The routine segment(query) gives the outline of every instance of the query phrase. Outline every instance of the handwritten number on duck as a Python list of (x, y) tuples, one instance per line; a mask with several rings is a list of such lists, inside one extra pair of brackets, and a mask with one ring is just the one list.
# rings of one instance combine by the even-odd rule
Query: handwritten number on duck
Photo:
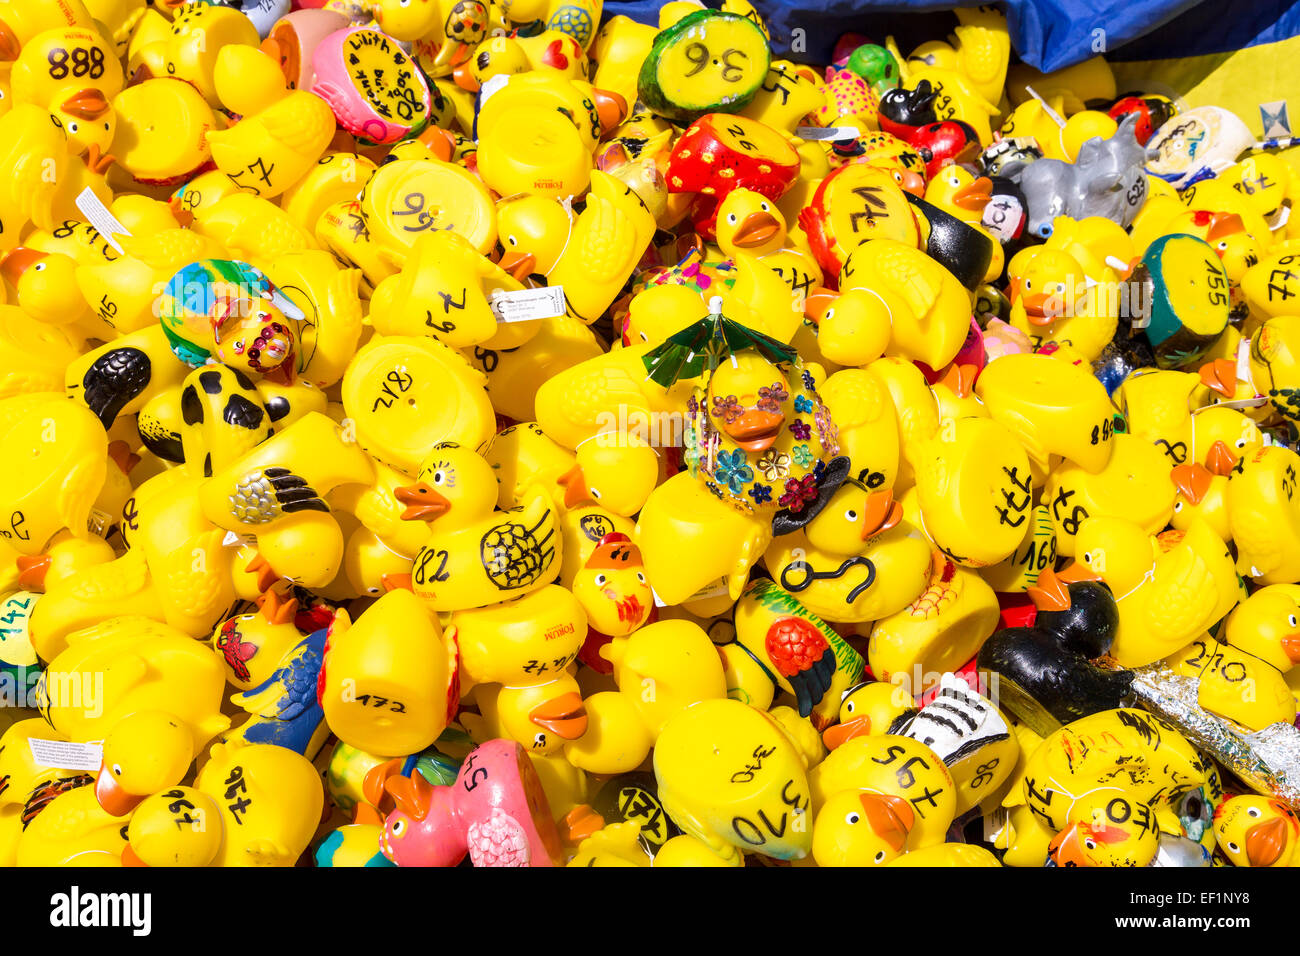
[(246, 796), (247, 790), (247, 784), (244, 779), (242, 766), (236, 765), (224, 782), (227, 786), (225, 793), (228, 808), (237, 824), (242, 825), (243, 821), (241, 815), (251, 807), (252, 801)]
[[(386, 408), (391, 408), (394, 401), (411, 388), (413, 381), (413, 376), (398, 369), (394, 369), (388, 373), (382, 388), (382, 394), (376, 398), (372, 406), (372, 412), (377, 411), (381, 404)], [(397, 390), (393, 391), (395, 385)]]
[[(441, 549), (424, 549), (420, 554), (413, 575), (414, 583), (422, 586), (432, 583), (439, 583), (447, 581), (451, 575), (445, 570), (449, 559), (449, 552)], [(434, 560), (438, 560), (438, 565), (430, 575), (429, 567)]]
[(876, 218), (887, 218), (889, 214), (885, 201), (880, 195), (881, 189), (877, 186), (859, 186), (850, 190), (862, 200), (863, 207), (861, 211), (849, 214), (850, 224), (854, 234), (859, 231), (859, 218), (865, 218), (869, 226), (873, 226)]

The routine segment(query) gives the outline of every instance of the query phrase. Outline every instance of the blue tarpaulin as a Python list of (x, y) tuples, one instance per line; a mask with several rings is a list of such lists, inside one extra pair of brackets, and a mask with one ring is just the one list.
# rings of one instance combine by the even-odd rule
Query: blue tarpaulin
[[(1300, 3), (1287, 0), (1239, 0), (1231, 4), (1218, 0), (1005, 0), (997, 5), (1006, 12), (1013, 46), (1022, 61), (1047, 72), (1083, 61), (1099, 52), (1127, 59), (1162, 59), (1224, 52), (1277, 41), (1300, 34)], [(978, 6), (977, 2), (910, 0), (752, 0), (770, 27), (774, 48), (780, 56), (807, 63), (826, 63), (837, 38), (845, 32), (863, 33), (878, 43), (892, 33), (905, 53), (923, 40), (944, 38), (956, 21), (948, 11), (955, 6)], [(644, 23), (656, 23), (660, 4), (651, 0), (606, 0), (605, 17), (622, 14)]]

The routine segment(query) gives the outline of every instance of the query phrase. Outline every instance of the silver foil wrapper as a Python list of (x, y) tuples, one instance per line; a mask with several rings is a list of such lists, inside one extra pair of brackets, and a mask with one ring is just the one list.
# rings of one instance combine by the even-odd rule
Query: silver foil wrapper
[(1241, 726), (1207, 711), (1197, 703), (1197, 678), (1179, 676), (1161, 661), (1144, 667), (1133, 669), (1132, 694), (1143, 706), (1171, 722), (1194, 744), (1259, 793), (1282, 800), (1300, 812), (1300, 731), (1292, 724), (1277, 723), (1255, 732), (1246, 732)]

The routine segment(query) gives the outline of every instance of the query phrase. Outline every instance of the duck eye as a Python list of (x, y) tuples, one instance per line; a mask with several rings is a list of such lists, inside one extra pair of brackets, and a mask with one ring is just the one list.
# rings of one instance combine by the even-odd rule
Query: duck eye
[(391, 832), (393, 836), (399, 836), (405, 831), (405, 821), (400, 819), (393, 822), (391, 826)]
[(592, 497), (597, 500), (600, 500), (601, 495), (598, 489), (593, 487), (588, 489)]
[(378, 594), (380, 590), (378, 587), (373, 587), (373, 586), (366, 589), (368, 594)]
[(434, 484), (443, 484), (445, 480), (445, 472), (441, 470), (434, 472), (432, 479)]
[(1239, 438), (1235, 443), (1235, 447), (1239, 448), (1244, 448), (1247, 442), (1245, 438)]
[(1027, 290), (1032, 288), (1032, 284), (1030, 280), (1024, 280), (1024, 288)]
[(823, 316), (823, 321), (833, 318), (835, 309), (831, 308), (832, 309), (827, 309)]
[(728, 214), (727, 220), (730, 224), (734, 224), (737, 222), (737, 218), (735, 214)]
[(1290, 627), (1297, 627), (1298, 623), (1297, 615), (1293, 614), (1288, 617), (1288, 623)]
[(518, 242), (517, 238), (513, 235), (509, 235), (506, 240), (513, 246), (517, 246)]
[(1095, 841), (1091, 839), (1084, 840), (1084, 846), (1089, 850), (1093, 850), (1097, 847)]
[(603, 574), (599, 574), (595, 576), (594, 582), (598, 587), (604, 585), (607, 581), (607, 576)]
[(760, 209), (765, 212), (770, 211), (770, 205), (765, 201), (760, 203)]
[(879, 850), (875, 856), (873, 861), (876, 865), (884, 862), (886, 855), (885, 850)]
[(110, 124), (107, 122), (104, 123), (104, 128), (106, 131), (110, 129)]
[(637, 572), (636, 576), (639, 583), (646, 584), (647, 580), (643, 572)]
[(39, 271), (44, 271), (46, 267), (46, 263), (42, 262), (34, 265), (34, 271), (41, 272)]
[(533, 747), (538, 748), (545, 747), (547, 740), (545, 733), (537, 733), (534, 739)]
[(1183, 508), (1184, 502), (1180, 500), (1175, 503), (1174, 509), (1175, 513), (1181, 512)]
[(122, 769), (119, 764), (114, 764), (112, 767), (112, 771), (114, 775), (121, 776), (122, 772)]
[(846, 713), (853, 713), (855, 710), (855, 703), (852, 701), (850, 701), (845, 704), (845, 709)]
[(70, 121), (67, 125), (68, 131), (72, 133), (76, 133), (79, 129), (79, 125), (74, 121)]
[(845, 822), (851, 825), (856, 825), (860, 820), (860, 815), (856, 812), (851, 812), (845, 816)]
[(1091, 552), (1083, 552), (1082, 559), (1083, 563), (1087, 564), (1091, 562)]
[(648, 343), (648, 337), (645, 332), (641, 332), (640, 335), (641, 340)]
[(1253, 818), (1257, 818), (1261, 816), (1261, 812), (1258, 808), (1252, 807), (1247, 809), (1247, 815)]
[(1239, 846), (1234, 842), (1229, 841), (1227, 845), (1228, 850), (1234, 854), (1239, 852), (1240, 850)]
[(844, 516), (848, 521), (852, 522), (857, 520), (858, 516), (855, 510), (850, 508), (845, 512)]

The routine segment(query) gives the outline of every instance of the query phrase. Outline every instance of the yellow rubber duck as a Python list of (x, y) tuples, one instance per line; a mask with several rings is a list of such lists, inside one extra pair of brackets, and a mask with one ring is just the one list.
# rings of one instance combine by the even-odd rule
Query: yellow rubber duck
[(1244, 459), (1252, 456), (1264, 446), (1263, 434), (1256, 422), (1242, 412), (1235, 409), (1212, 405), (1198, 409), (1192, 418), (1192, 443), (1188, 459), (1205, 465), (1214, 475), (1227, 476), (1239, 470), (1238, 465)]
[(118, 163), (109, 169), (109, 185), (116, 189), (128, 188), (137, 190), (154, 186), (178, 186), (211, 161), (211, 153), (204, 134), (224, 124), (197, 88), (190, 83), (165, 74), (125, 88), (111, 103), (117, 122), (112, 152)]
[(238, 534), (256, 534), (258, 552), (278, 577), (286, 577), (307, 587), (328, 585), (337, 572), (342, 554), (342, 533), (322, 498), (338, 486), (350, 483), (370, 484), (374, 471), (369, 458), (355, 441), (345, 441), (340, 429), (327, 415), (311, 411), (288, 427), (213, 473), (199, 488), (198, 497), (201, 514), (216, 527)]
[(41, 32), (66, 27), (93, 28), (94, 22), (91, 12), (81, 0), (70, 0), (67, 4), (51, 8), (35, 7), (18, 0), (6, 0), (0, 7), (0, 59), (8, 61), (16, 60), (27, 43)]
[(1131, 709), (1098, 712), (1069, 724), (1043, 740), (1027, 761), (1024, 782), (1024, 801), (1046, 826), (1055, 832), (1049, 853), (1058, 866), (1147, 866), (1155, 856), (1158, 840), (1157, 812), (1176, 796), (1203, 783), (1210, 768), (1204, 758), (1169, 724), (1157, 716)]
[(821, 268), (806, 249), (790, 243), (786, 221), (775, 203), (760, 194), (744, 188), (737, 188), (729, 192), (720, 204), (717, 215), (716, 243), (724, 254), (735, 259), (739, 250), (758, 257), (763, 265), (775, 272), (789, 287), (792, 295), (806, 298), (822, 285)]
[(1240, 573), (1264, 585), (1294, 582), (1300, 571), (1300, 542), (1296, 539), (1300, 526), (1300, 512), (1294, 502), (1295, 483), (1293, 479), (1300, 462), (1295, 453), (1282, 446), (1265, 446), (1241, 461), (1241, 472), (1233, 475), (1228, 485), (1227, 502), (1229, 522), (1238, 552), (1237, 568)]
[(602, 354), (602, 347), (596, 336), (584, 323), (568, 315), (537, 320), (535, 333), (524, 343), (516, 347), (477, 347), (471, 352), (470, 363), (485, 375), (493, 407), (499, 414), (519, 422), (527, 422), (536, 419), (535, 398), (540, 388), (547, 380), (563, 371)]
[(567, 508), (585, 501), (594, 501), (603, 508), (620, 516), (633, 517), (640, 511), (649, 495), (657, 485), (660, 470), (658, 453), (639, 435), (611, 430), (586, 440), (576, 449), (574, 466), (557, 480), (565, 488), (564, 503)]
[(819, 387), (819, 394), (829, 409), (839, 431), (838, 440), (841, 454), (847, 455), (852, 463), (851, 474), (874, 491), (898, 486), (900, 443), (898, 420), (890, 393), (882, 377), (871, 368), (847, 368), (831, 375)]
[(301, 380), (323, 390), (341, 380), (361, 338), (363, 323), (362, 306), (359, 294), (360, 270), (341, 268), (334, 258), (322, 250), (304, 250), (278, 255), (265, 271), (271, 281), (303, 311), (305, 317), (301, 327), (298, 362)]
[(405, 589), (397, 588), (378, 599), (351, 624), (343, 613), (336, 616), (327, 641), (319, 694), (329, 729), (348, 745), (375, 755), (402, 756), (428, 748), (445, 729), (458, 704), (456, 645), (421, 601)]
[[(739, 864), (743, 853), (750, 852), (778, 860), (805, 859), (814, 848), (810, 814), (810, 792), (806, 756), (782, 725), (767, 713), (732, 699), (705, 700), (676, 712), (664, 725), (654, 751), (654, 770), (663, 807), (678, 826), (732, 866)], [(724, 789), (728, 798), (719, 802), (717, 794)]]
[(1121, 666), (1130, 668), (1152, 663), (1182, 648), (1225, 615), (1238, 602), (1240, 587), (1229, 550), (1205, 522), (1193, 522), (1186, 532), (1167, 532), (1154, 541), (1143, 528), (1122, 518), (1093, 517), (1081, 522), (1075, 545), (1076, 562), (1057, 575), (1066, 581), (1090, 579), (1105, 581), (1115, 595), (1121, 623), (1110, 653)]
[(839, 286), (842, 293), (861, 288), (875, 294), (890, 317), (892, 332), (888, 354), (924, 363), (933, 369), (941, 369), (952, 361), (965, 341), (970, 323), (969, 296), (950, 272), (917, 249), (893, 239), (876, 239), (859, 246), (849, 255), (839, 275)]
[(814, 820), (812, 853), (819, 866), (882, 866), (908, 851), (943, 843), (956, 806), (956, 787), (942, 759), (925, 745), (913, 739), (890, 734), (854, 737), (835, 749), (809, 775)]
[(39, 717), (19, 720), (8, 726), (0, 737), (0, 822), (0, 827), (7, 826), (9, 813), (21, 814), (30, 797), (39, 790), (57, 789), (49, 786), (54, 781), (62, 780), (65, 787), (80, 775), (79, 785), (90, 781), (80, 771), (48, 767), (36, 760), (28, 741), (34, 738), (38, 740), (67, 740), (64, 736)]
[(958, 566), (944, 555), (936, 555), (929, 586), (905, 608), (874, 622), (868, 647), (868, 657), (873, 674), (881, 681), (888, 681), (897, 675), (944, 673), (960, 668), (975, 656), (980, 646), (996, 627), (999, 613), (996, 595), (988, 584), (972, 570)]
[(96, 801), (95, 789), (90, 786), (81, 786), (55, 797), (24, 829), (17, 845), (16, 865), (22, 867), (44, 866), (119, 867), (126, 844), (122, 819), (103, 810)]
[(173, 77), (190, 83), (212, 107), (222, 105), (215, 78), (218, 61), (225, 49), (235, 44), (255, 48), (262, 42), (256, 28), (248, 17), (238, 10), (229, 7), (186, 3), (180, 8), (171, 22), (165, 38), (133, 50), (127, 65), (130, 72), (135, 75), (143, 66), (145, 77)]
[(653, 861), (641, 843), (641, 823), (634, 821), (606, 825), (582, 841), (567, 867), (650, 867)]
[(992, 7), (958, 9), (954, 11), (960, 24), (946, 41), (928, 41), (915, 48), (906, 61), (909, 67), (921, 64), (954, 70), (964, 76), (975, 91), (990, 103), (996, 104), (1003, 94), (1011, 48), (1005, 15)]
[(922, 521), (927, 534), (943, 552), (959, 564), (975, 568), (997, 564), (1009, 557), (1021, 543), (1032, 502), (1032, 479), (1029, 460), (1015, 433), (997, 420), (977, 417), (964, 417), (942, 422), (938, 436), (930, 439), (915, 451), (914, 469)]
[(735, 609), (736, 645), (759, 664), (767, 680), (778, 689), (796, 697), (800, 716), (810, 718), (813, 726), (819, 732), (829, 726), (841, 706), (841, 698), (862, 676), (864, 659), (832, 629), (802, 606), (794, 597), (769, 581), (755, 581), (746, 589)]
[[(130, 717), (115, 745), (125, 759), (129, 754), (148, 762), (153, 759), (134, 731), (167, 743), (169, 755), (177, 738), (169, 730), (162, 732), (156, 719), (135, 717), (142, 712), (162, 712), (187, 732), (192, 755), (229, 726), (229, 719), (218, 711), (226, 682), (219, 658), (187, 636), (163, 624), (139, 617), (123, 616), (69, 636), (67, 648), (52, 659), (37, 688), (38, 705), (49, 724), (73, 741), (104, 740)], [(99, 707), (87, 709), (81, 695), (102, 680)]]
[(521, 279), (537, 273), (546, 277), (546, 284), (563, 286), (570, 313), (590, 325), (611, 305), (642, 256), (655, 229), (655, 221), (636, 193), (612, 176), (593, 169), (585, 210), (577, 216), (562, 204), (539, 197), (518, 200), (505, 205), (498, 213), (498, 230), (504, 250), (500, 266)]
[(421, 461), (432, 446), (444, 442), (454, 442), (472, 450), (482, 446), (495, 432), (495, 415), (485, 388), (486, 376), (469, 364), (461, 354), (442, 343), (427, 337), (375, 336), (361, 348), (349, 363), (342, 382), (342, 401), (359, 447), (370, 457), (413, 477), (418, 473)]
[(19, 244), (25, 228), (29, 223), (46, 230), (54, 229), (53, 207), (57, 192), (68, 167), (68, 144), (65, 132), (45, 109), (29, 103), (16, 106), (0, 117), (0, 161), (9, 174), (0, 190), (0, 252), (6, 252)]
[(436, 231), (420, 235), (406, 257), (401, 272), (378, 283), (370, 301), (371, 323), (380, 335), (431, 335), (453, 348), (486, 347), (509, 348), (524, 344), (526, 337), (537, 329), (536, 321), (503, 325), (491, 305), (491, 297), (497, 292), (516, 292), (524, 287), (517, 279), (477, 251), (466, 239), (453, 232)]
[(317, 163), (334, 134), (336, 126), (332, 109), (319, 97), (302, 90), (286, 90), (279, 64), (260, 50), (236, 43), (219, 50), (212, 79), (218, 98), (227, 110), (242, 117), (239, 123), (225, 130), (212, 130), (206, 135), (217, 167), (240, 186), (264, 198), (275, 198), (302, 179)]
[[(95, 326), (90, 310), (75, 281), (77, 262), (70, 257), (59, 253), (45, 253), (19, 246), (0, 258), (0, 270), (13, 294), (13, 301), (29, 318), (61, 329), (66, 334), (47, 337), (55, 349), (60, 338), (68, 344), (84, 342), (96, 331), (103, 337), (113, 337), (113, 330), (106, 325)], [(65, 365), (78, 356), (74, 355), (65, 360)]]
[(266, 744), (237, 745), (229, 743), (212, 745), (209, 759), (195, 779), (195, 788), (219, 803), (225, 839), (209, 866), (294, 866), (316, 832), (324, 804), (324, 792), (320, 775), (308, 760), (287, 748)]
[(977, 379), (975, 390), (993, 419), (1009, 427), (1021, 441), (1036, 471), (1035, 486), (1051, 467), (1051, 456), (1060, 456), (1093, 474), (1104, 469), (1111, 458), (1114, 409), (1104, 388), (1089, 370), (1044, 354), (1010, 354), (991, 362)]
[(476, 685), (469, 698), (478, 706), (479, 714), (467, 713), (460, 718), (466, 729), (476, 741), (506, 738), (520, 742), (530, 754), (544, 757), (554, 755), (562, 759), (565, 746), (571, 741), (581, 738), (588, 728), (588, 717), (579, 684), (569, 672), (550, 676), (549, 682), (514, 688), (491, 684)]
[[(203, 258), (220, 257), (221, 249), (215, 242), (189, 229), (169, 228), (151, 234), (117, 238), (127, 253), (110, 261), (92, 265), (81, 265), (76, 271), (76, 281), (85, 300), (105, 322), (124, 336), (156, 326), (158, 322), (154, 307), (158, 292), (170, 277), (186, 265)], [(121, 346), (121, 342), (110, 342), (106, 349)]]
[(718, 601), (723, 611), (739, 598), (752, 567), (759, 561), (772, 538), (770, 522), (747, 516), (718, 499), (691, 475), (682, 471), (655, 488), (639, 515), (634, 538), (643, 555), (646, 573), (663, 602), (670, 605), (706, 598)]
[(1218, 475), (1200, 463), (1176, 466), (1170, 473), (1178, 492), (1170, 522), (1171, 528), (1184, 531), (1198, 518), (1206, 521), (1217, 535), (1227, 543), (1231, 543), (1233, 539), (1227, 504), (1229, 480), (1226, 476)]
[[(1249, 339), (1248, 358), (1249, 383), (1255, 393), (1267, 396), (1271, 407), (1287, 420), (1293, 422), (1300, 420), (1300, 315), (1281, 315), (1266, 319)], [(1253, 268), (1242, 284), (1253, 305), (1255, 301), (1246, 285), (1253, 277)]]
[(195, 756), (195, 739), (189, 727), (173, 715), (161, 710), (139, 710), (118, 720), (106, 734), (103, 743), (103, 762), (96, 779), (95, 792), (100, 806), (113, 816), (126, 816), (147, 796), (175, 785), (184, 778)]
[(1171, 370), (1143, 369), (1128, 376), (1116, 391), (1114, 397), (1116, 405), (1123, 411), (1129, 434), (1152, 443), (1167, 456), (1171, 467), (1197, 460), (1193, 453), (1194, 437), (1193, 432), (1194, 412), (1202, 405), (1206, 392), (1199, 377), (1193, 373)]
[(107, 437), (95, 416), (83, 407), (62, 398), (57, 391), (14, 396), (0, 401), (0, 433), (13, 455), (11, 466), (0, 479), (0, 500), (9, 515), (6, 540), (21, 554), (38, 555), (58, 532), (68, 528), (76, 534), (84, 534), (90, 510), (105, 481), (107, 472)]
[(1112, 269), (1106, 267), (1098, 278), (1086, 275), (1078, 261), (1070, 252), (1044, 247), (1031, 247), (1018, 252), (1007, 265), (1012, 326), (1027, 334), (1035, 348), (1052, 343), (1073, 346), (1090, 362), (1097, 358), (1114, 337), (1117, 324), (1118, 295), (1110, 295), (1117, 287), (1117, 277)]
[(479, 607), (526, 594), (547, 584), (552, 567), (558, 566), (562, 545), (555, 506), (548, 490), (537, 486), (520, 507), (506, 512), (495, 512), (496, 486), (490, 465), (478, 454), (456, 445), (435, 445), (420, 467), (417, 483), (396, 489), (396, 498), (408, 506), (402, 517), (431, 524), (430, 535), (416, 557), (411, 576), (414, 591), (435, 610), (448, 611)]
[(724, 699), (727, 691), (722, 662), (713, 643), (698, 625), (686, 620), (665, 620), (643, 627), (627, 637), (617, 637), (601, 651), (603, 656), (612, 663), (618, 690), (597, 692), (586, 699), (587, 729), (583, 736), (566, 744), (564, 753), (570, 763), (589, 773), (610, 774), (632, 771), (646, 759), (656, 742), (669, 719), (697, 702)]
[[(557, 585), (548, 585), (525, 596), (481, 608), (455, 611), (451, 616), (460, 655), (460, 685), (463, 693), (480, 684), (500, 684), (513, 689), (548, 684), (574, 661), (586, 635), (586, 616), (580, 603), (570, 591)], [(521, 742), (529, 745), (531, 737)]]
[[(284, 191), (281, 200), (282, 208), (298, 226), (312, 232), (325, 210), (336, 203), (355, 199), (359, 189), (363, 189), (378, 168), (374, 162), (364, 155), (334, 148), (327, 148), (314, 167), (304, 176)], [(185, 202), (183, 193), (181, 203)]]
[(1233, 796), (1216, 807), (1214, 819), (1215, 841), (1235, 866), (1262, 867), (1291, 867), (1297, 865), (1297, 848), (1300, 844), (1300, 820), (1287, 805), (1278, 800), (1253, 794)]
[(1168, 658), (1167, 663), (1176, 673), (1197, 679), (1197, 701), (1205, 710), (1234, 721), (1252, 733), (1276, 723), (1292, 725), (1295, 719), (1297, 702), (1281, 672), (1270, 663), (1231, 644), (1217, 641), (1207, 636), (1193, 642), (1183, 651)]
[(214, 796), (185, 785), (154, 794), (140, 803), (132, 815), (126, 836), (128, 842), (122, 853), (122, 861), (124, 866), (189, 867), (210, 865), (220, 851), (225, 838), (225, 822), (221, 805)]
[[(764, 564), (779, 584), (794, 595), (809, 611), (830, 622), (862, 622), (882, 619), (906, 607), (924, 591), (930, 578), (933, 547), (919, 529), (905, 519), (858, 542), (857, 552), (847, 555), (827, 551), (812, 544), (811, 535), (818, 534), (817, 523), (840, 521), (861, 529), (861, 518), (849, 519), (847, 511), (865, 515), (873, 492), (854, 485), (851, 478), (834, 494), (822, 515), (808, 527), (774, 538), (764, 554)], [(896, 512), (891, 507), (889, 521)], [(847, 500), (836, 502), (841, 495)]]
[(561, 479), (576, 466), (575, 454), (550, 439), (535, 421), (523, 421), (516, 425), (508, 426), (495, 434), (482, 455), (492, 468), (499, 486), (497, 502), (499, 508), (507, 509), (522, 503), (524, 495), (535, 485), (554, 489), (557, 505), (562, 504), (566, 489)]

